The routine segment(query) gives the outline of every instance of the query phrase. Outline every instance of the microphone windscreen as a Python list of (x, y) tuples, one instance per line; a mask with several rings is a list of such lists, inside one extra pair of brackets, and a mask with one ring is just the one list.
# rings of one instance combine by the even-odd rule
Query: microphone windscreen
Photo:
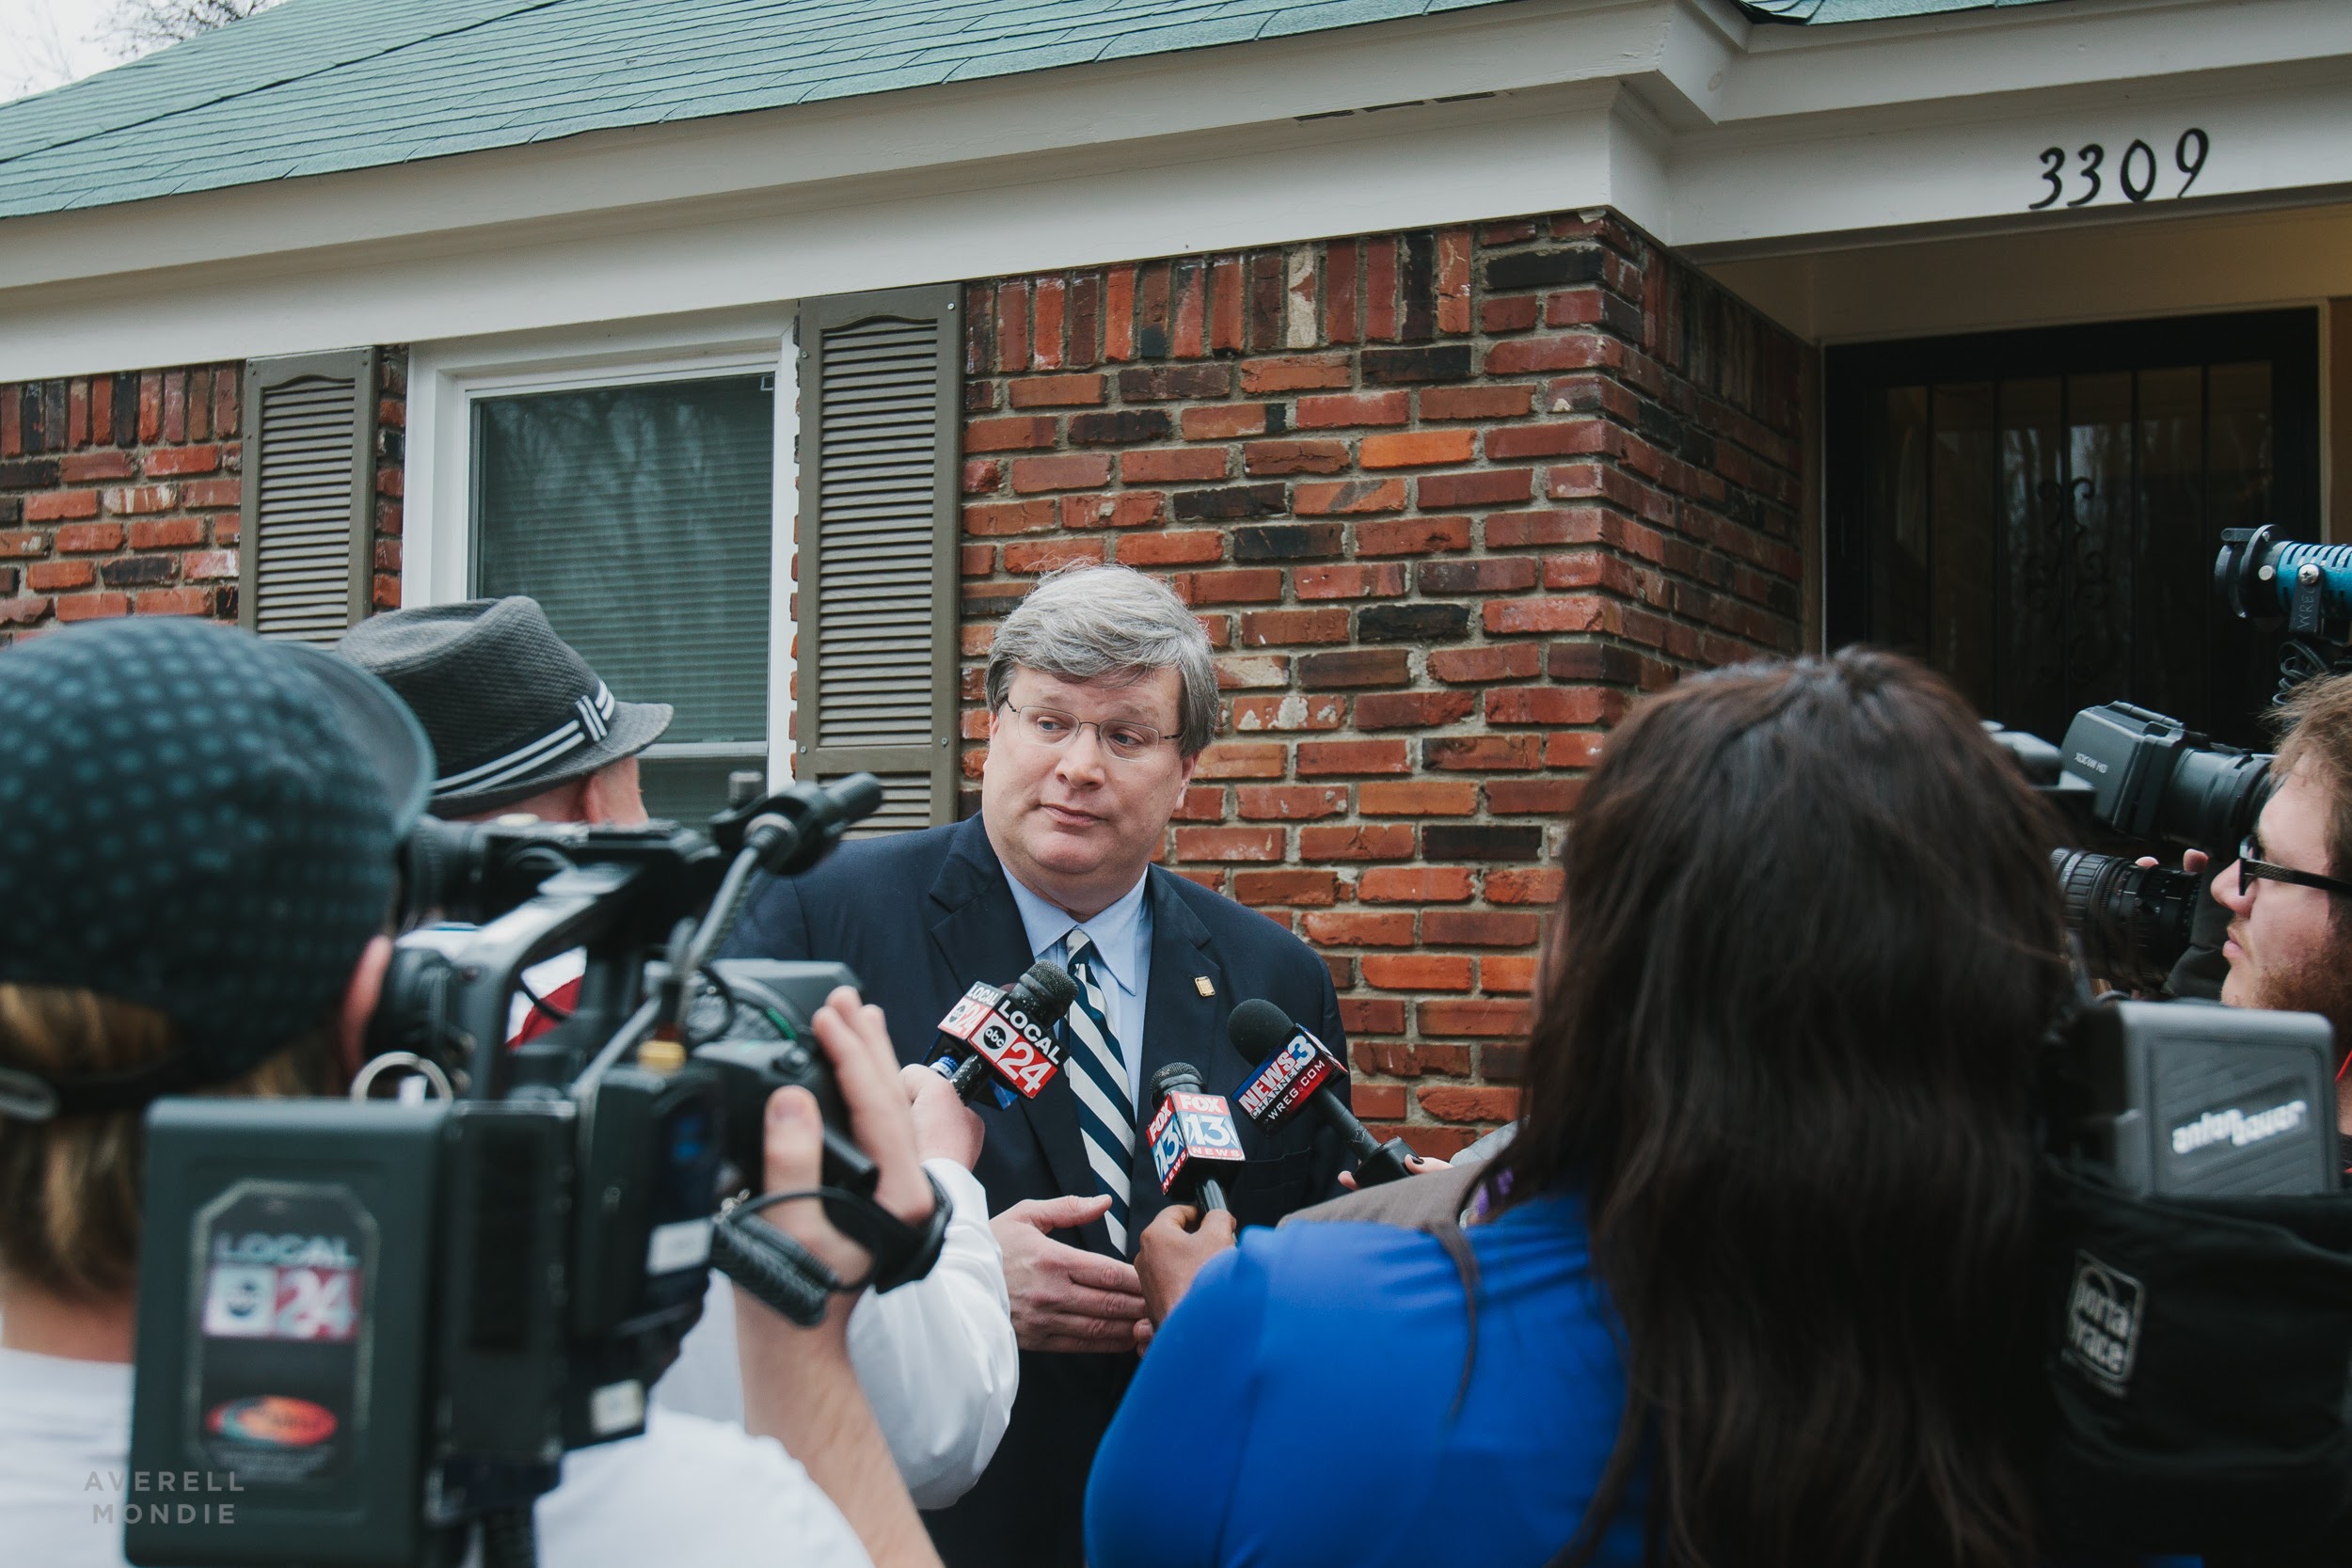
[(1191, 1063), (1172, 1062), (1160, 1069), (1149, 1081), (1145, 1104), (1155, 1107), (1171, 1092), (1200, 1093), (1205, 1091), (1199, 1071)]
[(1050, 959), (1039, 959), (1015, 983), (1015, 990), (1025, 992), (1047, 1022), (1057, 1022), (1065, 1014), (1078, 994), (1077, 984), (1063, 967)]
[(1247, 1061), (1257, 1064), (1286, 1043), (1295, 1032), (1294, 1022), (1277, 1006), (1263, 999), (1250, 999), (1240, 1004), (1232, 1014), (1229, 1022), (1229, 1033), (1232, 1042)]

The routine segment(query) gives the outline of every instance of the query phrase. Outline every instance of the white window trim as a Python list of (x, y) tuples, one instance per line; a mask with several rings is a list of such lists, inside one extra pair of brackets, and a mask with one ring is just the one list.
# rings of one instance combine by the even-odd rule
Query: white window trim
[[(767, 773), (771, 789), (792, 778), (793, 657), (792, 569), (796, 534), (798, 395), (791, 307), (762, 309), (755, 319), (673, 329), (621, 323), (591, 333), (541, 334), (413, 345), (409, 362), (402, 602), (404, 608), (455, 602), (470, 596), (474, 564), (470, 511), (472, 404), (476, 398), (524, 391), (571, 389), (759, 372), (775, 378)], [(659, 747), (662, 756), (716, 755), (733, 749), (678, 742)]]

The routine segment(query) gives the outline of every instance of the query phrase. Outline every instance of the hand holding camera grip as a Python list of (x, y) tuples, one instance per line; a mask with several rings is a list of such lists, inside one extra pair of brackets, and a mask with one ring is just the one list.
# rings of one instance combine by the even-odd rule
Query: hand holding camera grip
[[(828, 1295), (866, 1289), (886, 1291), (928, 1275), (942, 1250), (953, 1204), (935, 1179), (926, 1171), (935, 1200), (929, 1222), (919, 1231), (875, 1203), (869, 1196), (834, 1187), (760, 1196), (733, 1205), (713, 1224), (711, 1264), (772, 1309), (802, 1327), (815, 1327), (823, 1318)], [(871, 1256), (874, 1266), (863, 1282), (846, 1282), (801, 1243), (757, 1217), (758, 1211), (775, 1203), (812, 1198), (823, 1200), (829, 1220)]]

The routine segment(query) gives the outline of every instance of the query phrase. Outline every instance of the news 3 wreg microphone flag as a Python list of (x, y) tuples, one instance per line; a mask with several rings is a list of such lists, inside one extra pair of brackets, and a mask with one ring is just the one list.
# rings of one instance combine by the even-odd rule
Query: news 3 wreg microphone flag
[(1259, 1065), (1235, 1096), (1243, 1113), (1265, 1132), (1279, 1130), (1303, 1107), (1311, 1105), (1320, 1117), (1344, 1140), (1355, 1159), (1359, 1183), (1369, 1187), (1410, 1176), (1411, 1149), (1400, 1140), (1381, 1142), (1356, 1117), (1343, 1095), (1350, 1079), (1345, 1064), (1311, 1033), (1297, 1026), (1274, 1004), (1254, 998), (1235, 1009), (1229, 1025), (1234, 1046), (1241, 1054)]

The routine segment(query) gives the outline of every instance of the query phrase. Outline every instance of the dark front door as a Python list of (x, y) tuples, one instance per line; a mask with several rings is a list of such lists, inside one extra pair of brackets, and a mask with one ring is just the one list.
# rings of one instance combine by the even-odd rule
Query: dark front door
[(2056, 739), (2079, 707), (2123, 698), (2245, 745), (2262, 738), (2256, 718), (2275, 683), (2276, 641), (2227, 617), (2211, 592), (2211, 570), (2222, 529), (2275, 522), (2286, 537), (2318, 538), (2317, 312), (2302, 309), (1835, 347), (1825, 356), (1829, 565), (1825, 606), (1832, 646), (1861, 640), (1918, 654), (1955, 680), (1986, 716)]

